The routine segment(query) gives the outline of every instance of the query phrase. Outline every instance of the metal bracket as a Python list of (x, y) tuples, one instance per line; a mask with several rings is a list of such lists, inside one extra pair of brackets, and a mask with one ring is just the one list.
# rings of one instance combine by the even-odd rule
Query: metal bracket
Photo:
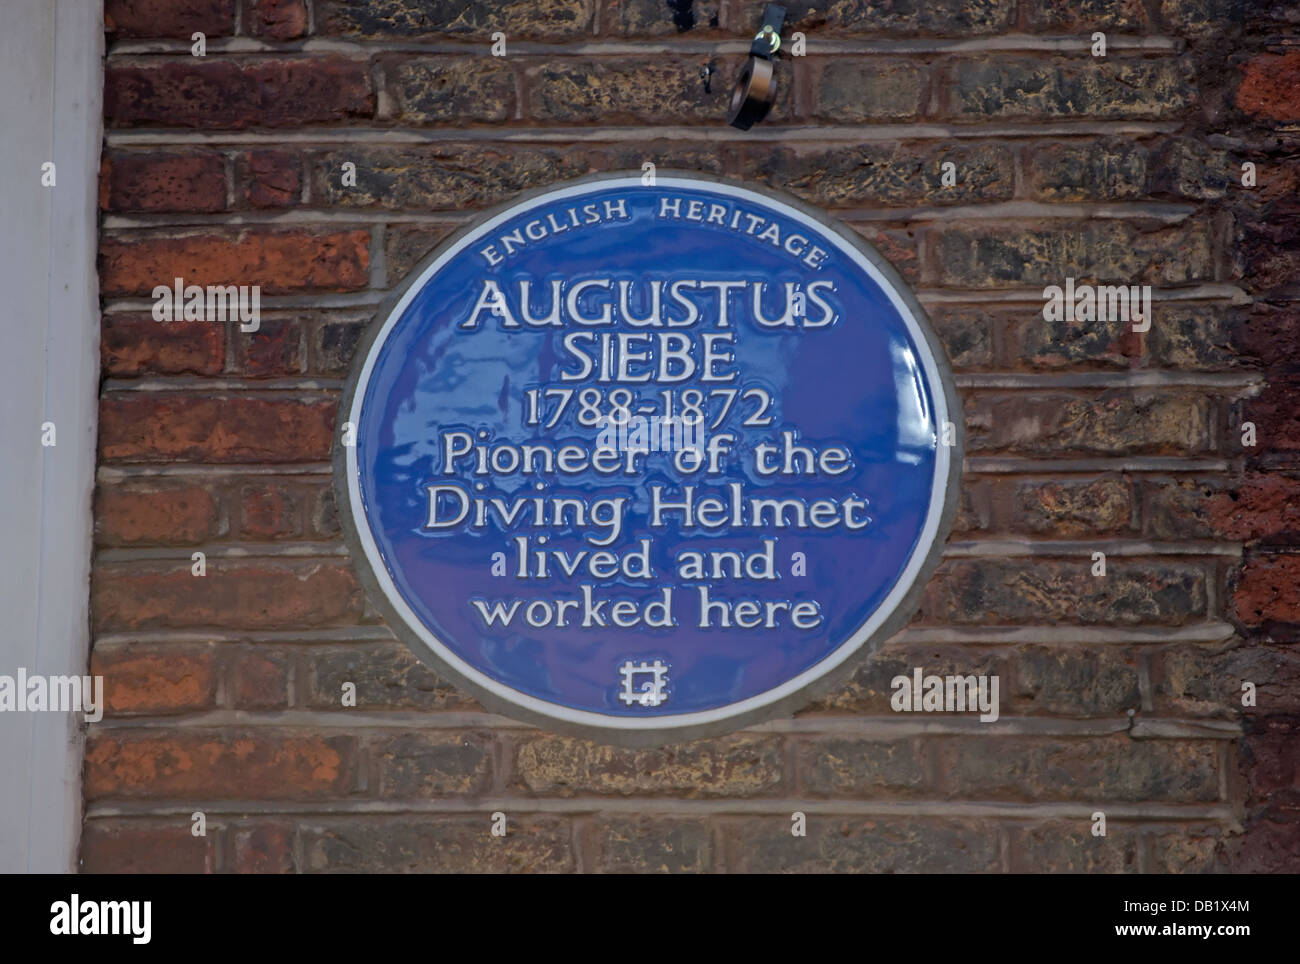
[(780, 34), (783, 26), (786, 13), (785, 8), (775, 4), (768, 4), (765, 9), (762, 24), (751, 45), (750, 55), (771, 59), (779, 51), (781, 44)]
[(733, 89), (728, 119), (730, 125), (742, 130), (748, 130), (767, 115), (775, 101), (777, 89), (774, 72), (774, 62), (781, 45), (780, 34), (786, 14), (785, 8), (776, 4), (768, 4), (765, 9), (762, 24), (752, 41), (749, 55)]

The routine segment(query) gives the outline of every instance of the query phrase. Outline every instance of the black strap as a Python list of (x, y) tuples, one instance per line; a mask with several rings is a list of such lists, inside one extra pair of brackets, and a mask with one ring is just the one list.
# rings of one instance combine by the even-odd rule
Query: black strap
[(765, 9), (761, 26), (751, 45), (750, 55), (772, 60), (774, 53), (771, 44), (765, 34), (765, 28), (770, 27), (773, 33), (779, 38), (784, 22), (786, 11), (784, 7), (776, 4), (768, 4)]

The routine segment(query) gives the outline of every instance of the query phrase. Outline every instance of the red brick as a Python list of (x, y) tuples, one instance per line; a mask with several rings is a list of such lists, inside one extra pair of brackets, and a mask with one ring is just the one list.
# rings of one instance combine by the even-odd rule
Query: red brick
[(167, 823), (108, 820), (93, 819), (87, 822), (81, 840), (80, 871), (89, 874), (115, 873), (188, 874), (213, 873), (215, 864), (214, 837), (210, 828), (207, 836), (193, 836), (189, 816), (177, 815)]
[[(359, 145), (310, 155), (314, 203), (338, 209), (380, 207), (396, 211), (477, 209), (501, 203), (524, 191), (589, 173), (602, 158), (590, 148), (538, 145), (525, 146), (451, 141), (423, 144), (417, 147), (364, 148)], [(388, 239), (390, 277), (401, 277), (451, 231), (451, 225), (391, 225)], [(342, 184), (343, 165), (349, 162), (356, 165), (356, 184)], [(642, 154), (661, 167), (668, 167), (657, 152)], [(614, 169), (640, 168), (640, 160), (630, 159)]]
[[(1229, 442), (1233, 450), (1249, 456), (1272, 452), (1294, 453), (1300, 450), (1300, 376), (1272, 378), (1260, 393), (1243, 405), (1241, 419), (1233, 419), (1230, 428)], [(1256, 429), (1256, 445), (1252, 448), (1243, 448), (1240, 426), (1246, 421), (1254, 422)]]
[(435, 873), (572, 873), (576, 868), (572, 831), (568, 817), (511, 812), (507, 814), (507, 834), (503, 837), (492, 836), (490, 814), (422, 816), (328, 817), (303, 824), (300, 831), (305, 872), (362, 873), (390, 872)]
[(121, 66), (110, 64), (105, 71), (104, 114), (107, 127), (131, 126), (212, 128), (280, 127), (372, 117), (374, 108), (368, 65), (363, 61), (324, 56), (247, 63), (193, 58), (144, 66)]
[(216, 212), (226, 207), (225, 161), (218, 153), (169, 154), (116, 152), (105, 156), (100, 173), (100, 207), (110, 212)]
[[(1255, 0), (1249, 3), (1238, 0), (1159, 0), (1158, 4), (1147, 4), (1152, 9), (1158, 6), (1161, 20), (1170, 33), (1216, 39), (1230, 26), (1241, 21), (1248, 12), (1251, 20), (1267, 21), (1269, 8), (1277, 19), (1282, 20), (1292, 7), (1286, 0)], [(1207, 52), (1211, 57), (1222, 50), (1222, 46), (1210, 46)]]
[(1146, 23), (1142, 0), (1038, 0), (1027, 7), (1028, 25), (1034, 30), (1059, 33), (1075, 32), (1086, 33), (1103, 29), (1143, 33)]
[(436, 731), (423, 731), (382, 738), (371, 742), (368, 755), (377, 778), (374, 791), (382, 798), (432, 798), (481, 794), (487, 792), (492, 785), (493, 755), (491, 737), (483, 734)]
[(981, 482), (964, 480), (961, 487), (957, 513), (953, 523), (953, 531), (957, 533), (968, 533), (988, 530), (991, 524), (990, 485)]
[(302, 520), (303, 512), (301, 495), (291, 487), (274, 483), (263, 483), (244, 487), (240, 494), (240, 536), (247, 538), (295, 537), (302, 535)]
[(1004, 354), (1011, 366), (1032, 370), (1048, 370), (1102, 368), (1129, 368), (1133, 358), (1141, 356), (1142, 336), (1132, 331), (1129, 323), (1119, 319), (1083, 321), (1045, 321), (1040, 312), (1021, 311), (1006, 313), (998, 312), (995, 316), (995, 323), (1003, 333)]
[(1004, 517), (1010, 520), (1015, 528), (1023, 527), (1034, 532), (1068, 536), (1108, 534), (1128, 529), (1132, 510), (1132, 488), (1128, 482), (1117, 478), (1107, 477), (1093, 480), (1051, 482), (1040, 480), (1026, 481), (1016, 486), (1013, 506), (1004, 506)]
[(249, 0), (247, 22), (250, 34), (274, 40), (291, 40), (302, 36), (306, 33), (308, 22), (307, 12), (304, 0)]
[(953, 560), (944, 563), (927, 586), (920, 618), (927, 623), (1055, 623), (1075, 625), (1134, 625), (1150, 623), (1179, 625), (1205, 615), (1207, 603), (1206, 576), (1199, 566), (1139, 563), (1117, 558), (1110, 559), (1106, 577), (1091, 575), (1091, 552), (1081, 551), (1074, 560)]
[(706, 820), (642, 817), (609, 817), (601, 819), (590, 829), (588, 838), (593, 868), (598, 873), (702, 873), (710, 870), (713, 859), (713, 830)]
[[(748, 180), (761, 181), (822, 207), (854, 207), (914, 204), (951, 204), (1010, 199), (1014, 192), (1014, 157), (1007, 146), (984, 144), (973, 146), (943, 142), (919, 148), (888, 142), (880, 144), (858, 144), (818, 150), (773, 149), (771, 144), (753, 148), (743, 156), (741, 170)], [(957, 173), (953, 186), (943, 186), (943, 163), (952, 162)]]
[[(899, 675), (911, 676), (914, 667), (922, 667), (927, 675), (972, 675), (997, 676), (1003, 680), (1009, 678), (1009, 667), (1014, 658), (1009, 654), (979, 650), (968, 644), (943, 645), (906, 643), (897, 635), (887, 642), (872, 658), (857, 665), (850, 678), (824, 697), (798, 713), (798, 717), (821, 716), (893, 716), (891, 701), (894, 691), (889, 683)], [(1004, 707), (1008, 696), (1004, 685), (1000, 694)]]
[(937, 78), (946, 114), (964, 120), (989, 119), (1122, 118), (1159, 120), (1183, 115), (1195, 102), (1196, 87), (1192, 80), (1192, 64), (1177, 57), (1131, 59), (1079, 57), (1044, 59), (994, 53), (967, 60), (954, 60), (945, 64), (948, 73)]
[(1174, 302), (1153, 307), (1154, 319), (1151, 330), (1143, 336), (1133, 332), (1132, 337), (1140, 341), (1145, 338), (1147, 366), (1197, 371), (1231, 370), (1255, 365), (1254, 360), (1244, 356), (1233, 344), (1248, 326), (1253, 327), (1254, 319), (1247, 320), (1238, 309), (1217, 305), (1200, 305)]
[[(1230, 719), (1300, 713), (1300, 648), (1288, 644), (1274, 645), (1259, 643), (1243, 645), (1239, 642), (1226, 648), (1221, 644), (1206, 646), (1184, 644), (1171, 646), (1157, 652), (1151, 662), (1151, 690), (1158, 712), (1176, 717), (1207, 716)], [(1243, 684), (1247, 682), (1254, 684), (1256, 705), (1252, 707), (1243, 707)]]
[(1075, 740), (984, 736), (939, 738), (931, 743), (931, 753), (937, 753), (938, 769), (949, 788), (948, 796), (963, 799), (1062, 800), (1099, 804), (1106, 801), (1181, 802), (1210, 802), (1219, 800), (1218, 749), (1214, 741), (1134, 740), (1120, 734), (1112, 737)]
[(918, 250), (918, 241), (915, 231), (904, 228), (894, 229), (863, 225), (854, 225), (853, 228), (867, 240), (909, 284), (916, 285), (920, 281), (921, 267)]
[(1138, 858), (1142, 842), (1137, 827), (1116, 822), (1108, 827), (1105, 837), (1092, 837), (1092, 820), (1077, 819), (1072, 821), (1053, 821), (1048, 824), (1010, 825), (1009, 832), (1008, 862), (1012, 873), (1043, 873), (1048, 867), (1055, 873), (1138, 873)]
[[(932, 324), (942, 343), (954, 370), (989, 368), (993, 362), (993, 331), (1000, 327), (1000, 322), (983, 310), (959, 308), (941, 308), (928, 310)], [(878, 240), (877, 249), (885, 252)], [(893, 262), (893, 255), (885, 254)]]
[[(311, 355), (312, 361), (311, 372), (327, 375), (344, 375), (348, 373), (358, 345), (368, 323), (366, 320), (351, 319), (337, 321), (325, 320), (315, 328), (312, 341)], [(394, 269), (394, 262), (390, 251), (388, 258), (390, 277)]]
[(1023, 874), (1040, 873), (1049, 868), (1056, 873), (1135, 873), (1138, 869), (1138, 856), (1142, 843), (1136, 827), (1118, 823), (1112, 824), (1104, 837), (1093, 836), (1091, 820), (1077, 819), (1073, 821), (1056, 821), (1041, 824), (1015, 825), (1010, 826), (1009, 864), (1012, 872)]
[[(553, 57), (528, 70), (528, 116), (531, 120), (595, 125), (717, 123), (725, 119), (730, 87), (716, 75), (707, 87), (699, 70), (705, 59), (660, 57), (650, 59)], [(454, 89), (450, 97), (439, 93), (448, 80), (442, 78), (438, 61), (404, 79), (400, 88), (407, 115), (413, 120), (450, 121), (457, 111), (486, 122), (509, 117), (513, 88), (488, 75)], [(789, 117), (790, 85), (779, 85), (769, 123)], [(474, 65), (464, 65), (456, 72), (462, 76)]]
[(272, 208), (292, 206), (300, 201), (302, 188), (302, 167), (298, 155), (281, 151), (256, 151), (243, 154), (238, 163), (240, 194), (244, 201), (251, 206), (261, 208)]
[(1267, 53), (1256, 56), (1244, 65), (1236, 96), (1237, 106), (1245, 112), (1268, 120), (1285, 121), (1300, 119), (1300, 51), (1291, 51), (1281, 55)]
[[(516, 79), (512, 65), (503, 58), (476, 55), (455, 59), (444, 55), (431, 58), (406, 59), (386, 64), (386, 92), (393, 98), (397, 114), (405, 124), (416, 125), (428, 123), (461, 127), (468, 122), (505, 122), (515, 113), (517, 92)], [(569, 102), (582, 103), (575, 92)], [(611, 84), (606, 90), (618, 90), (617, 84)], [(572, 58), (558, 58), (566, 62)]]
[(307, 290), (339, 291), (361, 289), (367, 284), (369, 263), (368, 231), (355, 230), (330, 234), (319, 234), (302, 231), (268, 233), (249, 231), (236, 236), (200, 235), (177, 238), (150, 237), (136, 241), (104, 239), (100, 247), (100, 280), (102, 295), (151, 295), (156, 285), (172, 285), (178, 276), (187, 284), (260, 285), (262, 295)]
[(300, 374), (305, 366), (302, 328), (296, 320), (271, 320), (263, 318), (256, 332), (237, 332), (233, 344), (233, 367), (244, 374), (259, 376), (283, 376)]
[[(1292, 156), (1285, 156), (1267, 161), (1262, 161), (1257, 164), (1257, 189), (1261, 199), (1268, 202), (1293, 200), (1300, 189), (1300, 160)], [(1277, 308), (1286, 309), (1292, 306), (1255, 306), (1261, 308)]]
[(589, 741), (544, 734), (520, 743), (515, 754), (513, 784), (535, 795), (620, 794), (626, 796), (637, 794), (745, 797), (774, 794), (783, 782), (785, 759), (780, 740), (772, 736), (742, 733), (714, 740), (677, 743), (654, 749), (628, 749), (595, 744)]
[(1216, 530), (1233, 539), (1248, 540), (1263, 540), (1270, 543), (1284, 542), (1290, 544), (1300, 542), (1300, 479), (1289, 476), (1254, 473), (1247, 476), (1237, 488), (1228, 492), (1217, 492), (1208, 499), (1208, 513)]
[(167, 566), (99, 566), (92, 581), (92, 622), (97, 631), (216, 626), (247, 629), (293, 627), (306, 628), (357, 619), (362, 611), (362, 593), (350, 568), (325, 563), (301, 563), (271, 567), (232, 565), (218, 559), (208, 559), (206, 576), (193, 576), (188, 558)]
[(272, 799), (340, 797), (351, 791), (355, 778), (355, 740), (345, 736), (330, 737), (220, 731), (113, 731), (95, 733), (88, 740), (84, 783), (87, 800), (110, 798), (191, 799), (198, 797), (225, 799)]
[(101, 545), (160, 544), (196, 544), (219, 534), (221, 528), (217, 501), (209, 491), (198, 486), (167, 483), (130, 482), (100, 485), (96, 490), (94, 514), (96, 542)]
[[(1184, 825), (1169, 833), (1151, 835), (1149, 845), (1149, 861), (1145, 868), (1147, 874), (1167, 873), (1172, 874), (1182, 874), (1224, 872), (1217, 864), (1220, 848), (1234, 839), (1220, 826), (1209, 824)], [(1231, 868), (1232, 872), (1242, 872), (1236, 868)]]
[(262, 873), (292, 873), (296, 869), (293, 853), (293, 829), (282, 825), (267, 825), (236, 831), (234, 835), (234, 872), (243, 874)]
[(727, 870), (736, 873), (828, 873), (851, 874), (933, 873), (946, 872), (985, 873), (1001, 870), (998, 829), (993, 823), (971, 820), (940, 820), (912, 817), (845, 817), (811, 814), (807, 816), (807, 837), (793, 837), (789, 817), (751, 817), (726, 823)]
[(917, 60), (884, 60), (877, 58), (866, 59), (838, 56), (816, 61), (824, 64), (817, 76), (812, 111), (818, 119), (839, 124), (913, 119), (924, 110), (924, 94), (928, 72), (924, 63)]
[(795, 755), (799, 789), (814, 796), (847, 796), (876, 799), (900, 796), (923, 796), (934, 791), (926, 776), (925, 754), (916, 740), (871, 740), (862, 738), (825, 737), (800, 741)]
[[(451, 232), (445, 228), (428, 228), (423, 225), (409, 226), (391, 225), (385, 233), (385, 261), (389, 279), (392, 284), (400, 283), (434, 249), (437, 244)], [(336, 339), (341, 332), (329, 332), (329, 326), (322, 326), (321, 339), (323, 351), (322, 356), (332, 361), (332, 356), (337, 357), (337, 347), (354, 348), (356, 343), (339, 345), (336, 340), (334, 348), (327, 346), (326, 339), (332, 337)]]
[(1213, 147), (1198, 138), (1176, 137), (1157, 142), (1144, 164), (1150, 176), (1139, 179), (1139, 183), (1145, 181), (1147, 191), (1153, 194), (1190, 200), (1209, 200), (1222, 198), (1230, 192), (1235, 193), (1240, 184), (1241, 169), (1227, 150)]
[(117, 393), (100, 399), (100, 459), (152, 462), (289, 462), (329, 459), (336, 402), (332, 400), (308, 401), (264, 398), (126, 394)]
[(1224, 847), (1228, 870), (1236, 874), (1294, 874), (1296, 866), (1300, 866), (1300, 835), (1294, 813), (1277, 816), (1269, 814), (1249, 825), (1245, 834), (1228, 840)]
[[(427, 37), (437, 41), (486, 42), (493, 31), (503, 31), (512, 42), (518, 39), (529, 40), (579, 38), (589, 33), (593, 9), (599, 6), (599, 0), (550, 0), (522, 3), (517, 0), (461, 0), (433, 2), (429, 0), (314, 0), (313, 9), (317, 31), (322, 34), (369, 38), (393, 45), (418, 37)], [(657, 0), (647, 1), (661, 7)], [(703, 0), (715, 4), (719, 0)]]
[(1300, 719), (1289, 717), (1276, 717), (1258, 721), (1249, 728), (1245, 749), (1248, 777), (1252, 798), (1268, 797), (1279, 791), (1300, 791), (1300, 754), (1295, 750), (1300, 739)]
[[(1158, 479), (1143, 480), (1146, 534), (1157, 539), (1179, 540), (1216, 537), (1221, 534), (1211, 517), (1211, 507), (1224, 488), (1225, 480), (1196, 478)], [(1231, 501), (1225, 493), (1222, 498)]]
[(104, 19), (106, 32), (117, 37), (175, 37), (189, 40), (193, 32), (202, 32), (209, 36), (232, 35), (234, 30), (236, 0), (104, 0)]
[(1140, 705), (1138, 657), (1111, 643), (1094, 648), (1031, 645), (1018, 648), (1007, 662), (1014, 667), (1010, 684), (1003, 678), (1000, 695), (1003, 716), (1026, 716), (1040, 714), (1076, 717), (1115, 717)]
[(366, 644), (314, 647), (304, 662), (306, 671), (302, 686), (304, 704), (311, 709), (340, 709), (344, 684), (353, 684), (357, 710), (378, 710), (481, 711), (481, 707), (466, 693), (439, 677), (406, 646), (395, 642), (376, 642)]
[[(847, 35), (936, 36), (971, 37), (1015, 30), (1016, 4), (1007, 0), (931, 0), (925, 3), (881, 2), (819, 3), (806, 0), (798, 3), (787, 3), (786, 31), (818, 30), (838, 38)], [(731, 14), (732, 31), (761, 26), (762, 5), (743, 4)], [(648, 7), (666, 19), (675, 20), (674, 6), (653, 0), (640, 0), (630, 3), (625, 4), (633, 10)], [(694, 3), (698, 19), (701, 3)]]
[[(1063, 285), (1068, 276), (1078, 283), (1175, 285), (1215, 280), (1214, 234), (1207, 223), (1190, 219), (1179, 225), (1156, 227), (1132, 220), (1053, 221), (1047, 222), (1018, 221), (1012, 225), (996, 223), (954, 224), (931, 230), (926, 244), (930, 254), (925, 277), (928, 283), (950, 287), (1002, 289), (1020, 286), (1040, 289), (1049, 285)], [(1041, 300), (1034, 313), (1041, 317)]]
[(1289, 555), (1257, 556), (1249, 558), (1240, 573), (1232, 599), (1234, 616), (1247, 627), (1260, 627), (1276, 622), (1300, 625), (1300, 557)]
[(163, 713), (191, 711), (211, 708), (214, 704), (217, 675), (214, 652), (210, 649), (142, 648), (133, 647), (128, 649), (98, 649), (92, 654), (91, 673), (104, 676), (104, 690), (108, 714)]
[(187, 374), (214, 375), (222, 372), (225, 355), (225, 325), (206, 322), (158, 322), (147, 316), (105, 315), (102, 322), (100, 348), (102, 373), (110, 377), (128, 377), (159, 374)]
[(233, 670), (232, 694), (235, 705), (242, 709), (259, 709), (282, 708), (288, 706), (291, 683), (293, 657), (289, 654), (255, 648), (232, 654)]
[[(1252, 210), (1241, 204), (1237, 206), (1234, 244), (1229, 251), (1232, 279), (1241, 281), (1245, 288), (1257, 295), (1278, 291), (1284, 297), (1300, 272), (1300, 201), (1289, 199)], [(1262, 356), (1270, 362), (1276, 362), (1282, 357), (1276, 348)]]
[(1204, 394), (1135, 391), (1124, 389), (1083, 397), (1060, 394), (1013, 395), (967, 394), (967, 451), (973, 455), (1000, 450), (1031, 455), (1060, 456), (1070, 452), (1092, 455), (1159, 454), (1183, 455), (1206, 451), (1210, 440), (1208, 405)]
[[(1275, 305), (1256, 303), (1247, 314), (1241, 315), (1231, 329), (1232, 346), (1243, 355), (1264, 361), (1270, 370), (1283, 372), (1300, 370), (1300, 308), (1292, 305)], [(1300, 197), (1300, 169), (1285, 189)]]

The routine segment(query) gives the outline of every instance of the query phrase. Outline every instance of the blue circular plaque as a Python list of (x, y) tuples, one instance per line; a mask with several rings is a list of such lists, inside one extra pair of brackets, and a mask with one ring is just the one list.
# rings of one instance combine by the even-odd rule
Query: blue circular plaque
[(440, 246), (380, 311), (357, 358), (341, 410), (335, 479), (347, 537), (364, 584), (391, 626), (420, 656), (491, 708), (543, 726), (625, 744), (654, 744), (722, 732), (793, 709), (824, 690), (906, 621), (938, 559), (955, 507), (962, 444), (951, 375), (922, 309), (896, 273), (855, 233), (791, 198), (709, 177), (673, 172), (594, 176), (536, 191), (484, 216)]

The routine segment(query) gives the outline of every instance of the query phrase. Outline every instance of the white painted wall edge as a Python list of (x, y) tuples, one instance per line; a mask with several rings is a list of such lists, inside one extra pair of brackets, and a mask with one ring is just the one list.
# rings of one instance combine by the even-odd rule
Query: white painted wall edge
[[(2, 0), (0, 8), (0, 372), (0, 673), (87, 674), (89, 654), (89, 590), (98, 385), (97, 181), (102, 139), (103, 18), (101, 0)], [(75, 872), (81, 820), (82, 714), (44, 712), (0, 712), (0, 872)], [(55, 446), (42, 446), (42, 424), (53, 422)], [(42, 186), (42, 164), (54, 162), (54, 186)]]

